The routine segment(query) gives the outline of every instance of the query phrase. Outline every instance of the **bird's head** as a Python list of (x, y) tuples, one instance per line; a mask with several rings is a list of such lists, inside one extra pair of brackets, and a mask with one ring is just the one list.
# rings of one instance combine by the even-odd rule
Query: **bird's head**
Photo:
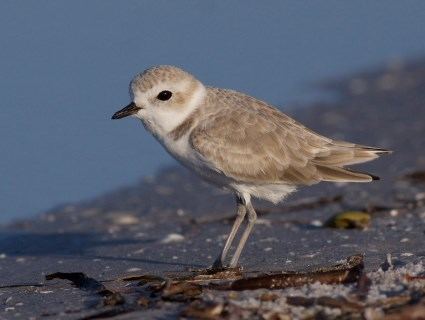
[(132, 116), (140, 119), (161, 131), (170, 131), (180, 123), (195, 109), (201, 104), (206, 94), (206, 89), (203, 84), (190, 74), (176, 67), (170, 66), (157, 66), (148, 69), (134, 77), (130, 84), (130, 94), (132, 102), (114, 114), (111, 119), (120, 119), (128, 116)]

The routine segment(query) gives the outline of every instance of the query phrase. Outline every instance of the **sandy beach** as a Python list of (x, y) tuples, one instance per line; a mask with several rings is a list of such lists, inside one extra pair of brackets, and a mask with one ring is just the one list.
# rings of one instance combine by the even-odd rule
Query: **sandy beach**
[[(0, 319), (176, 319), (180, 317), (216, 319), (419, 319), (425, 312), (425, 60), (420, 60), (397, 63), (322, 83), (322, 89), (332, 93), (332, 102), (318, 103), (286, 112), (309, 127), (325, 135), (358, 143), (392, 149), (394, 153), (371, 163), (355, 167), (379, 175), (382, 180), (368, 184), (337, 184), (324, 183), (302, 190), (277, 207), (256, 200), (259, 218), (240, 261), (241, 269), (215, 274), (207, 270), (219, 252), (234, 219), (233, 195), (208, 185), (180, 166), (166, 168), (153, 177), (144, 177), (138, 184), (122, 188), (84, 202), (60, 206), (32, 219), (16, 221), (0, 228)], [(339, 229), (330, 223), (335, 215), (349, 212), (365, 213), (369, 219), (363, 223), (349, 222), (349, 229)]]

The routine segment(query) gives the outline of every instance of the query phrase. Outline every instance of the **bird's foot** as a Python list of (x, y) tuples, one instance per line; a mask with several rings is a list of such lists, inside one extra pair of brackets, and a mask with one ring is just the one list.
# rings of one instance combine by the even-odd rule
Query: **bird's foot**
[(218, 257), (214, 262), (212, 266), (208, 269), (215, 272), (221, 271), (227, 269), (222, 260), (221, 257)]
[(224, 272), (241, 272), (242, 270), (243, 269), (239, 266), (234, 266), (234, 267), (226, 265), (223, 262), (220, 258), (220, 257), (216, 259), (213, 264), (209, 269), (208, 267), (208, 271), (213, 274)]

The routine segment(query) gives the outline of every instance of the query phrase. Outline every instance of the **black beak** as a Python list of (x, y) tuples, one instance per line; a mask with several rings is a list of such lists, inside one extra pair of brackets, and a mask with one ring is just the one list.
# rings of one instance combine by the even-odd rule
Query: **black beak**
[(111, 119), (120, 119), (134, 114), (138, 112), (141, 108), (136, 106), (137, 105), (133, 102), (130, 103), (130, 104), (118, 111), (113, 115)]

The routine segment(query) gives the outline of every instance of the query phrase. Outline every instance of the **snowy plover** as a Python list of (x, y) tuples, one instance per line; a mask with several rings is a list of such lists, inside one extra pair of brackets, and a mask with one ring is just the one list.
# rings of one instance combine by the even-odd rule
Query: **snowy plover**
[(256, 213), (251, 203), (251, 196), (278, 203), (299, 186), (316, 184), (321, 181), (340, 182), (369, 182), (378, 178), (370, 174), (348, 169), (344, 166), (370, 161), (390, 151), (331, 139), (312, 131), (272, 106), (245, 94), (230, 90), (210, 87), (204, 85), (190, 74), (176, 67), (170, 66), (159, 66), (148, 69), (131, 80), (130, 88), (132, 100), (130, 104), (114, 114), (112, 119), (119, 119), (130, 115), (140, 119), (148, 131), (152, 133), (168, 152), (183, 164), (211, 183), (232, 191), (236, 194), (237, 212), (236, 219), (222, 251), (213, 267), (223, 267), (226, 256), (237, 231), (247, 214), (248, 222), (230, 263), (230, 267), (236, 267), (243, 248), (256, 220)]

